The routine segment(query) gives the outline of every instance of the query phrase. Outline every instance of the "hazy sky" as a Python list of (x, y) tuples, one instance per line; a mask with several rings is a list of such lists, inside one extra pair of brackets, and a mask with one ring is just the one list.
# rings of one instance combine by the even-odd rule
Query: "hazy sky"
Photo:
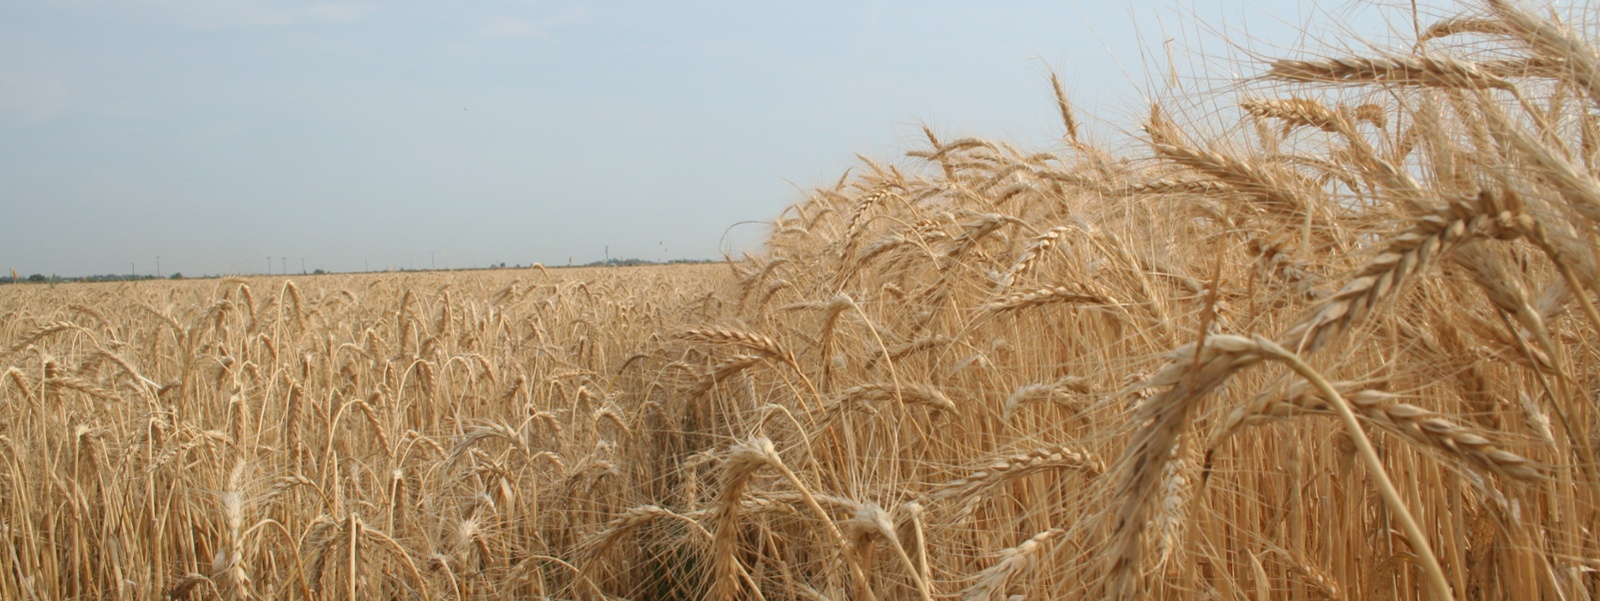
[(369, 268), (587, 262), (610, 256), (662, 259), (718, 257), (723, 250), (756, 249), (766, 228), (735, 223), (770, 219), (809, 188), (834, 181), (859, 153), (891, 160), (920, 145), (923, 121), (946, 137), (980, 134), (1046, 150), (1061, 133), (1045, 73), (1057, 69), (1080, 112), (1119, 124), (1142, 112), (1146, 61), (1163, 61), (1163, 38), (1198, 43), (1192, 17), (1236, 35), (1246, 29), (1259, 46), (1294, 45), (1294, 26), (1315, 18), (1316, 9), (1265, 0), (1197, 0), (1193, 3), (1105, 1), (521, 2), (517, 1), (324, 3), (283, 0), (0, 0), (0, 269), (67, 276), (154, 271), (157, 255), (164, 274), (258, 273), (283, 267), (348, 271)]

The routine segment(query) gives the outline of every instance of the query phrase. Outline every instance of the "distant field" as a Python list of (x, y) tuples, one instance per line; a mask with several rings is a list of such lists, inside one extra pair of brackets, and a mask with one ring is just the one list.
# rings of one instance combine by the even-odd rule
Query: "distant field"
[(0, 286), (0, 534), (0, 598), (618, 599), (1594, 599), (1600, 592), (1600, 339), (1600, 178), (1600, 61), (1590, 32), (1491, 1), (1422, 31), (1425, 49), (1239, 66), (1260, 76), (1217, 96), (1157, 98), (1133, 140), (1092, 140), (1061, 93), (1062, 143), (1043, 153), (978, 138), (940, 139), (896, 163), (867, 162), (778, 215), (764, 253), (717, 265)]
[[(725, 295), (734, 283), (727, 265), (512, 270), (13, 286), (0, 293), (0, 357), (7, 369), (0, 398), (0, 453), (8, 477), (0, 484), (0, 511), (9, 541), (0, 598), (125, 598), (344, 595), (354, 586), (358, 598), (387, 598), (387, 591), (448, 599), (460, 594), (504, 594), (514, 565), (559, 536), (570, 540), (607, 518), (597, 498), (558, 487), (624, 483), (626, 426), (638, 417), (637, 395), (624, 393), (617, 373), (632, 354), (649, 352), (708, 295)], [(608, 486), (617, 504), (635, 498)]]

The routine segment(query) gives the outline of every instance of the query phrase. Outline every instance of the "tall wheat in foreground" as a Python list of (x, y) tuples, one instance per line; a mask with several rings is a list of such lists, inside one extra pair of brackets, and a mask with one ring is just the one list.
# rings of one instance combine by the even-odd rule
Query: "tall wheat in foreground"
[(1593, 599), (1600, 594), (1600, 406), (1597, 234), (1600, 230), (1600, 61), (1593, 35), (1528, 6), (1471, 2), (1390, 52), (1299, 55), (1237, 68), (1256, 75), (1216, 97), (1158, 97), (1129, 143), (1100, 142), (1056, 82), (1061, 145), (1044, 153), (926, 130), (928, 144), (900, 162), (871, 160), (775, 218), (765, 251), (716, 265), (0, 287), (0, 597), (11, 599), (1158, 599)]

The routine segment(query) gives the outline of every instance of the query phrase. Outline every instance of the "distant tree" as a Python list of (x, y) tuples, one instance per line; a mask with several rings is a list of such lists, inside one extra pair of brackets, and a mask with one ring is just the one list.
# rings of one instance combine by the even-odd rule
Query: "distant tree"
[(324, 275), (328, 273), (324, 270), (320, 268), (313, 270), (313, 275)]
[(46, 282), (47, 280), (46, 276), (36, 273), (28, 276), (27, 281), (32, 282), (39, 283)]
[(168, 279), (175, 280), (181, 280), (185, 277), (179, 272), (174, 272)]

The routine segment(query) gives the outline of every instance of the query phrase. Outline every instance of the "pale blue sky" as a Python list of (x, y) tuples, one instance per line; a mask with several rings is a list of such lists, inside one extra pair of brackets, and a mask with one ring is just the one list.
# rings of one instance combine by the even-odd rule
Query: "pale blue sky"
[[(909, 2), (445, 2), (323, 3), (282, 0), (122, 0), (117, 2), (0, 0), (0, 269), (68, 276), (154, 271), (208, 274), (265, 272), (268, 257), (288, 257), (289, 269), (353, 270), (437, 266), (585, 262), (603, 257), (714, 258), (724, 249), (756, 249), (765, 227), (736, 222), (769, 219), (811, 187), (834, 181), (859, 153), (890, 161), (920, 145), (923, 121), (947, 137), (978, 134), (1047, 150), (1060, 133), (1045, 73), (1058, 69), (1081, 115), (1105, 119), (1106, 134), (1144, 111), (1145, 62), (1162, 58), (1161, 39), (1180, 38), (1192, 48), (1204, 45), (1190, 18), (1258, 38), (1257, 48), (1296, 44), (1293, 29), (1318, 10), (1291, 3), (1204, 0), (1189, 9), (1172, 2)], [(1203, 50), (1225, 56), (1228, 47), (1212, 43)], [(1344, 16), (1349, 5), (1320, 8)]]

